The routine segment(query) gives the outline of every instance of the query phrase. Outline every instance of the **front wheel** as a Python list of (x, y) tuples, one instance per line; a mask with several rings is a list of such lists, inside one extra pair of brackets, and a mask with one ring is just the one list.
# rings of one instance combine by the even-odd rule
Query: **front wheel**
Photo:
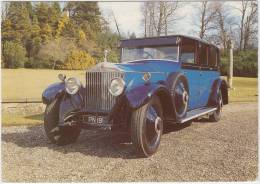
[(44, 126), (45, 132), (47, 136), (51, 142), (57, 145), (64, 145), (72, 143), (76, 141), (80, 133), (80, 128), (76, 127), (62, 127), (58, 126), (59, 118), (59, 104), (60, 104), (58, 99), (56, 99), (50, 104), (46, 106), (46, 108), (44, 116)]
[(161, 138), (163, 131), (163, 113), (161, 104), (159, 99), (157, 96), (153, 96), (150, 102), (134, 111), (132, 115), (131, 122), (131, 136), (132, 142), (136, 149), (138, 153), (139, 153), (143, 156), (148, 157), (154, 154), (157, 150), (159, 146)]

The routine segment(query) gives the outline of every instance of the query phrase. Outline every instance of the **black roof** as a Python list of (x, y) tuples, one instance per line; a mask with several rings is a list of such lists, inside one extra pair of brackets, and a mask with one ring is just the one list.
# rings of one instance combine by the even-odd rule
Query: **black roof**
[(195, 37), (183, 35), (170, 35), (168, 36), (151, 37), (139, 38), (129, 39), (125, 39), (121, 40), (120, 45), (120, 47), (131, 47), (146, 46), (150, 46), (169, 45), (175, 45), (178, 38), (181, 38), (184, 42), (195, 41), (201, 42), (201, 43), (213, 46), (217, 48), (215, 45), (206, 41)]

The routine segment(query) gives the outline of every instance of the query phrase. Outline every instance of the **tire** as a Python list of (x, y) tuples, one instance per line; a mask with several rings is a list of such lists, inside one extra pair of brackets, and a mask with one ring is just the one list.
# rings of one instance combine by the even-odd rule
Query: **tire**
[(218, 122), (221, 118), (221, 116), (223, 104), (222, 94), (220, 88), (218, 94), (217, 104), (216, 107), (217, 105), (217, 110), (213, 112), (214, 113), (209, 116), (209, 120), (212, 122)]
[(174, 114), (176, 121), (180, 121), (181, 120), (186, 116), (188, 108), (189, 92), (187, 84), (183, 75), (178, 75), (172, 83), (171, 89), (171, 93), (173, 102), (173, 108)]
[(145, 105), (137, 109), (132, 113), (131, 122), (131, 139), (134, 146), (138, 154), (143, 157), (148, 157), (154, 154), (158, 149), (163, 131), (163, 112), (161, 104), (159, 99), (157, 96), (153, 96), (149, 102)]
[(50, 104), (46, 106), (44, 117), (44, 126), (45, 132), (49, 140), (53, 143), (57, 145), (66, 145), (75, 142), (79, 136), (81, 130), (80, 129), (80, 128), (75, 126), (71, 127), (62, 127), (58, 126), (59, 118), (59, 107), (60, 103), (58, 99), (56, 99)]

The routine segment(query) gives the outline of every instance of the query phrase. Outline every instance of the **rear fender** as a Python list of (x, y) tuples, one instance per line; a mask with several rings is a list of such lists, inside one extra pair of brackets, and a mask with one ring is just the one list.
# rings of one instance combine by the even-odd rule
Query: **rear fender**
[(221, 79), (216, 79), (218, 80), (215, 80), (212, 86), (211, 91), (210, 97), (208, 102), (208, 106), (213, 106), (217, 105), (218, 101), (217, 103), (217, 95), (219, 91), (220, 90), (221, 90), (223, 102), (224, 105), (228, 104), (228, 86), (225, 80)]

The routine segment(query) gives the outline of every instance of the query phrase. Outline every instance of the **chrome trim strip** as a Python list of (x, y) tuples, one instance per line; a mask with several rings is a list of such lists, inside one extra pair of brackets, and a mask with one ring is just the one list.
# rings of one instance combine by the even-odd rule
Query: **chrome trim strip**
[(123, 63), (129, 63), (141, 61), (150, 61), (148, 60), (155, 61), (165, 61), (178, 62), (176, 63), (180, 62), (176, 59), (177, 60), (163, 59), (137, 59), (139, 60), (135, 60), (120, 62)]
[[(218, 109), (216, 108), (209, 108), (209, 109), (205, 111), (200, 113), (193, 116), (192, 116), (185, 118), (179, 122), (177, 123), (184, 123), (192, 119), (205, 115), (214, 111)], [(193, 111), (197, 111), (195, 110), (197, 109), (193, 110)], [(188, 111), (187, 115), (189, 113)], [(197, 110), (199, 110), (198, 108)]]

